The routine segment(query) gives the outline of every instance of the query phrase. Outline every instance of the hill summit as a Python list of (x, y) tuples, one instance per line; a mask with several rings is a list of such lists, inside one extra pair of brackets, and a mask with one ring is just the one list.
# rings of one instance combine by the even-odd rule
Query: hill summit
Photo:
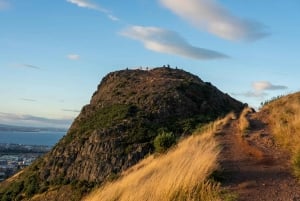
[[(84, 193), (86, 189), (98, 185), (117, 176), (123, 171), (135, 164), (146, 156), (154, 152), (153, 142), (156, 136), (165, 132), (172, 133), (177, 139), (190, 133), (198, 126), (213, 120), (232, 111), (240, 111), (245, 106), (240, 102), (223, 93), (210, 83), (203, 81), (196, 76), (182, 70), (164, 67), (147, 70), (123, 70), (110, 73), (104, 77), (93, 95), (89, 104), (83, 107), (79, 116), (75, 119), (66, 136), (54, 147), (52, 151), (25, 170), (21, 174), (6, 182), (1, 191), (0, 195), (8, 195), (23, 198), (39, 194), (33, 198), (38, 200), (65, 199), (66, 197), (76, 200)], [(16, 190), (16, 185), (20, 187)]]

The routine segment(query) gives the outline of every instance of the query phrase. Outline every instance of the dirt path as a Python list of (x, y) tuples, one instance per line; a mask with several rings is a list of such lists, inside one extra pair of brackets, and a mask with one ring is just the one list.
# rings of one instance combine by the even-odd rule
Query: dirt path
[(263, 115), (258, 113), (253, 113), (248, 117), (250, 121), (250, 130), (247, 135), (243, 137), (239, 131), (238, 126), (238, 120), (232, 120), (222, 133), (218, 137), (223, 148), (221, 156), (221, 165), (224, 171), (225, 179), (223, 183), (225, 189), (238, 194), (238, 201), (300, 201), (300, 185), (291, 174), (289, 154), (281, 150), (274, 142), (267, 125), (260, 119), (264, 119)]

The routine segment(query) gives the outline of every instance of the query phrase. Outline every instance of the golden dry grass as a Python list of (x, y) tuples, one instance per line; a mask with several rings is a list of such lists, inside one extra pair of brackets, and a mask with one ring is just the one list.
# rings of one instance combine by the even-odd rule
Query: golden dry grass
[(200, 134), (193, 135), (182, 141), (165, 155), (161, 155), (157, 157), (151, 156), (145, 159), (124, 173), (120, 179), (92, 192), (92, 193), (83, 199), (86, 201), (170, 201), (207, 201), (220, 200), (220, 188), (218, 184), (207, 179), (212, 172), (218, 168), (217, 160), (219, 153), (218, 145), (213, 135), (219, 127), (225, 124), (230, 119), (228, 117), (213, 124)]
[(300, 93), (295, 93), (297, 94), (292, 94), (281, 98), (271, 103), (266, 105), (262, 110), (268, 111), (268, 117), (271, 128), (277, 139), (277, 142), (284, 146), (292, 151), (296, 149), (296, 148), (300, 146)]
[(250, 127), (250, 123), (247, 117), (248, 114), (252, 112), (252, 109), (248, 107), (246, 107), (246, 109), (245, 107), (240, 115), (239, 120), (239, 128), (242, 135), (246, 135)]
[(271, 129), (275, 136), (276, 142), (278, 143), (287, 149), (291, 151), (292, 155), (292, 161), (294, 172), (299, 179), (300, 177), (300, 93), (297, 93), (282, 97), (277, 100), (275, 100), (263, 107), (262, 111), (267, 112), (269, 122)]

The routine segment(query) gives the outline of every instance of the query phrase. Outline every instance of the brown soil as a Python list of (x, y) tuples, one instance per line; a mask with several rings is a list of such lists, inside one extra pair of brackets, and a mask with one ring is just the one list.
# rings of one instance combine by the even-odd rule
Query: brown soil
[(247, 134), (242, 135), (238, 128), (238, 120), (232, 120), (222, 133), (218, 137), (223, 148), (221, 155), (221, 165), (225, 181), (222, 182), (225, 189), (238, 195), (238, 201), (300, 201), (300, 185), (293, 176), (290, 164), (290, 154), (283, 150), (276, 144), (265, 120), (265, 115), (261, 113), (253, 113), (248, 116), (250, 123), (250, 128)]

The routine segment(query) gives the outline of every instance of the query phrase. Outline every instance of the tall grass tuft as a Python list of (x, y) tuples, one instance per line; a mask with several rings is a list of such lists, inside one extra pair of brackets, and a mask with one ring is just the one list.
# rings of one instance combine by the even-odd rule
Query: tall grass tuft
[(239, 128), (242, 135), (243, 136), (247, 135), (248, 132), (250, 128), (250, 123), (247, 117), (249, 113), (252, 113), (253, 109), (252, 109), (248, 107), (246, 107), (246, 109), (245, 107), (240, 115), (239, 120)]
[(125, 172), (121, 178), (98, 189), (85, 198), (86, 201), (148, 201), (208, 201), (221, 200), (220, 196), (221, 188), (216, 182), (208, 180), (209, 175), (218, 168), (217, 160), (219, 152), (218, 144), (213, 136), (219, 126), (224, 125), (229, 118), (225, 121), (214, 122), (215, 126), (207, 127), (203, 132), (191, 136), (186, 139), (179, 142), (177, 146), (166, 153), (157, 157), (151, 156), (145, 159)]

